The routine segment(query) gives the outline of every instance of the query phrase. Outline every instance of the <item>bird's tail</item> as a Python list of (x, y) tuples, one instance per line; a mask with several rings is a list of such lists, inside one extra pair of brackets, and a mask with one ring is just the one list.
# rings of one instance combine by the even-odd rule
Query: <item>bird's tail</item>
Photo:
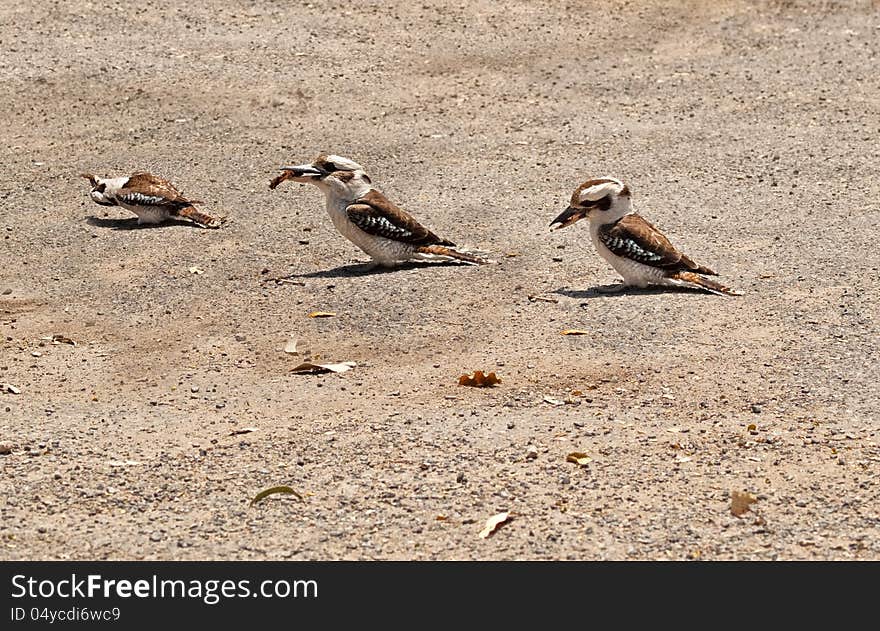
[(218, 219), (210, 216), (198, 210), (193, 206), (189, 205), (181, 209), (177, 212), (179, 216), (190, 220), (206, 228), (220, 228), (223, 222), (222, 219)]
[(271, 180), (269, 184), (269, 189), (274, 189), (283, 182), (290, 178), (294, 174), (290, 171), (282, 171), (282, 173)]
[(420, 254), (425, 255), (424, 258), (429, 260), (435, 257), (444, 257), (440, 260), (447, 260), (451, 259), (474, 265), (486, 264), (493, 262), (488, 259), (452, 246), (432, 245), (418, 247), (417, 252)]
[(697, 287), (718, 295), (735, 296), (741, 296), (742, 294), (715, 281), (706, 278), (696, 273), (682, 271), (676, 273), (669, 277), (676, 285)]

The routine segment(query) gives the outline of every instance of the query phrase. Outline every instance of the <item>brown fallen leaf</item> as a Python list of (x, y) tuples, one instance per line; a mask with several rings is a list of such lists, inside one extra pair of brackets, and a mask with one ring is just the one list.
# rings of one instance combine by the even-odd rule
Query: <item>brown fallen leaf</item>
[(345, 372), (354, 368), (357, 364), (351, 361), (337, 363), (320, 363), (304, 362), (292, 369), (291, 372), (301, 374), (318, 374), (330, 372), (337, 373)]
[(250, 502), (250, 506), (252, 506), (266, 497), (275, 494), (289, 494), (293, 495), (302, 502), (304, 499), (302, 495), (291, 487), (282, 485), (266, 489), (257, 494)]
[(755, 432), (757, 429), (756, 424), (749, 424), (747, 428), (747, 431), (751, 432)]
[(509, 512), (501, 512), (491, 517), (487, 520), (483, 529), (479, 534), (479, 537), (484, 539), (489, 537), (491, 535), (502, 525), (510, 521), (511, 520), (511, 516)]
[(502, 383), (501, 379), (496, 376), (495, 372), (492, 372), (485, 374), (480, 370), (475, 371), (473, 377), (466, 374), (460, 376), (458, 383), (461, 385), (473, 387), (490, 387)]
[(570, 335), (574, 336), (581, 335), (585, 335), (589, 334), (589, 331), (581, 329), (568, 329), (561, 331), (561, 335)]
[(259, 430), (255, 427), (243, 427), (245, 428), (236, 429), (232, 430), (228, 435), (231, 436), (240, 435), (249, 433)]
[(334, 317), (337, 315), (335, 312), (315, 311), (308, 314), (308, 318), (321, 318)]
[(751, 510), (749, 506), (757, 501), (757, 497), (751, 493), (743, 491), (732, 491), (730, 495), (731, 496), (730, 511), (733, 515), (738, 517)]
[(594, 460), (591, 457), (584, 453), (580, 452), (571, 452), (566, 457), (566, 462), (569, 462), (577, 464), (580, 466), (584, 466), (588, 464)]

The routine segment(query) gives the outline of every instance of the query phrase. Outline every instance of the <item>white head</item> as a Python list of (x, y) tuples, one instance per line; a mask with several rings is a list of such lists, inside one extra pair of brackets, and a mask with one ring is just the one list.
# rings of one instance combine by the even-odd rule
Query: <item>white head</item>
[(598, 221), (603, 224), (613, 222), (632, 212), (631, 194), (627, 185), (615, 178), (606, 176), (601, 178), (589, 180), (577, 188), (573, 194), (568, 208), (550, 223), (551, 228), (558, 224), (555, 229), (567, 227), (586, 217), (591, 221)]
[(316, 185), (327, 194), (335, 194), (339, 196), (347, 196), (360, 197), (372, 188), (370, 179), (362, 166), (350, 159), (336, 155), (320, 154), (311, 164), (306, 164), (282, 167), (283, 174), (272, 181), (269, 188), (274, 188), (284, 180), (291, 180), (303, 183), (310, 183)]
[(91, 174), (81, 174), (81, 176), (89, 180), (92, 186), (90, 196), (93, 201), (98, 204), (108, 206), (114, 206), (118, 205), (115, 199), (116, 192), (125, 185), (129, 178), (125, 177), (113, 178), (98, 178)]

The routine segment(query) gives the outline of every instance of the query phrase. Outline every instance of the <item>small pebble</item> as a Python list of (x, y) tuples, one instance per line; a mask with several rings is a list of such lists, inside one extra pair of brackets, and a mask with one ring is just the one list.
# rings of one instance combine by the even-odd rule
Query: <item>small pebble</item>
[(756, 404), (751, 404), (751, 409), (752, 413), (756, 414), (760, 414), (763, 410), (763, 409), (760, 405)]
[(158, 542), (162, 540), (163, 539), (163, 535), (160, 531), (155, 531), (151, 533), (149, 537), (150, 541), (154, 542)]
[(538, 448), (534, 445), (529, 445), (526, 450), (526, 460), (534, 460), (538, 458)]

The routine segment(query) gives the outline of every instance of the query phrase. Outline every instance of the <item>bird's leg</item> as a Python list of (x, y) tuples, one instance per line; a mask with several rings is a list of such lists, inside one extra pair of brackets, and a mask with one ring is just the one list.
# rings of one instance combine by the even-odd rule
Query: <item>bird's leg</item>
[(619, 293), (626, 289), (627, 285), (623, 283), (616, 283), (618, 284), (600, 286), (596, 287), (597, 292), (604, 294), (614, 294)]

